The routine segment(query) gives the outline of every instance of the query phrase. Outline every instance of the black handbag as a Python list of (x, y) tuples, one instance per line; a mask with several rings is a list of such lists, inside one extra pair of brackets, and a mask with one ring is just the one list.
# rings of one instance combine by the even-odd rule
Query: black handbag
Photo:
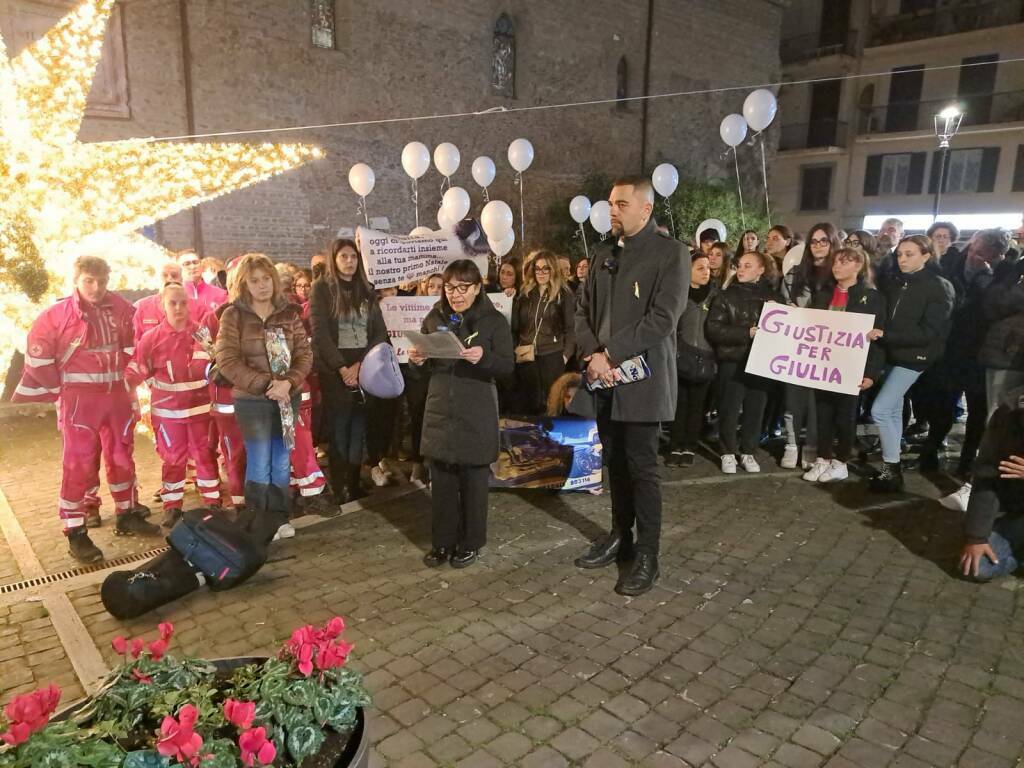
[(198, 589), (201, 583), (194, 568), (172, 547), (134, 570), (113, 572), (106, 577), (101, 588), (101, 600), (107, 611), (116, 618), (127, 619), (138, 617), (149, 611), (178, 599)]
[(677, 373), (680, 378), (697, 383), (703, 383), (713, 380), (717, 372), (717, 364), (713, 350), (698, 348), (682, 342), (678, 342), (676, 359), (677, 365)]

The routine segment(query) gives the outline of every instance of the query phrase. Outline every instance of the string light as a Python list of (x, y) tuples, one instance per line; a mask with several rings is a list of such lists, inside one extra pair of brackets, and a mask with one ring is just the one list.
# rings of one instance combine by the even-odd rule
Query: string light
[(112, 288), (139, 288), (153, 283), (156, 265), (167, 259), (168, 252), (134, 232), (163, 218), (232, 191), (239, 190), (324, 156), (320, 148), (306, 144), (175, 143), (144, 138), (88, 144), (76, 141), (93, 77), (101, 53), (105, 28), (115, 0), (85, 0), (43, 36), (11, 60), (0, 36), (0, 317), (0, 366), (4, 367), (39, 311), (66, 290), (74, 257), (87, 252), (105, 257), (112, 265)]

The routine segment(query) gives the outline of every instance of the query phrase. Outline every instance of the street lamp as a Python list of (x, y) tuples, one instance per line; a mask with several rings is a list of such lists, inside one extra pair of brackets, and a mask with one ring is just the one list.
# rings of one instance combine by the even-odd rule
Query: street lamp
[(955, 136), (959, 129), (963, 115), (962, 111), (955, 104), (947, 107), (934, 116), (934, 128), (935, 134), (939, 141), (940, 154), (938, 160), (940, 167), (938, 180), (933, 203), (933, 220), (937, 220), (941, 195), (945, 179), (950, 149), (950, 140)]

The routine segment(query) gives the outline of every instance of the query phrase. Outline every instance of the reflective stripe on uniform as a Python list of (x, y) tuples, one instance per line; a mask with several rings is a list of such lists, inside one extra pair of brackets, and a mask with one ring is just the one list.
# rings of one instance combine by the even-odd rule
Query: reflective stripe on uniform
[(192, 356), (194, 360), (209, 360), (211, 359), (208, 353), (204, 351), (200, 350), (194, 352)]
[(323, 472), (318, 470), (308, 476), (300, 478), (293, 478), (292, 482), (300, 487), (308, 485), (320, 479), (324, 478)]
[(301, 402), (310, 402), (311, 400), (311, 393), (309, 392), (302, 392), (301, 397)]
[(60, 498), (59, 501), (59, 507), (62, 509), (72, 511), (78, 510), (82, 504), (79, 502), (75, 502)]
[(236, 496), (232, 495), (231, 498), (232, 503), (238, 505), (244, 504), (245, 500), (244, 496)]
[(177, 490), (182, 490), (185, 486), (186, 482), (187, 481), (183, 480), (179, 482), (163, 482), (162, 486), (164, 490), (172, 491)]
[(161, 499), (165, 502), (183, 500), (183, 492), (161, 492)]
[(219, 486), (220, 481), (219, 479), (205, 480), (206, 479), (197, 478), (196, 483), (198, 487), (203, 487), (207, 488)]
[(109, 484), (109, 490), (113, 493), (120, 492), (128, 490), (133, 487), (134, 483), (133, 481), (130, 481), (122, 483), (117, 483)]
[(192, 416), (205, 414), (210, 412), (211, 404), (202, 405), (187, 409), (176, 410), (157, 408), (152, 408), (152, 414), (161, 418), (176, 419), (184, 419)]
[(300, 495), (304, 497), (310, 497), (322, 494), (324, 490), (325, 486), (316, 486), (318, 487), (306, 488), (300, 488)]
[(77, 516), (75, 517), (67, 517), (63, 519), (64, 529), (70, 529), (85, 526), (85, 519), (81, 516)]
[(115, 501), (115, 509), (126, 510), (130, 510), (135, 506), (134, 501), (130, 500), (126, 500), (122, 501)]
[(159, 380), (154, 380), (151, 386), (155, 389), (164, 391), (179, 392), (201, 389), (207, 386), (206, 380), (200, 380), (174, 383), (168, 382), (163, 382)]
[(223, 414), (234, 414), (235, 410), (234, 404), (228, 404), (214, 403), (211, 405), (212, 411)]
[(16, 394), (28, 397), (36, 397), (46, 395), (60, 395), (60, 387), (51, 389), (47, 388), (37, 388), (27, 387), (19, 383), (15, 390), (15, 394)]
[(52, 365), (56, 362), (55, 358), (40, 358), (29, 355), (25, 355), (25, 364), (30, 367), (40, 367), (48, 365)]
[(107, 372), (103, 373), (62, 373), (62, 380), (67, 383), (110, 383), (122, 380), (123, 376), (120, 372)]

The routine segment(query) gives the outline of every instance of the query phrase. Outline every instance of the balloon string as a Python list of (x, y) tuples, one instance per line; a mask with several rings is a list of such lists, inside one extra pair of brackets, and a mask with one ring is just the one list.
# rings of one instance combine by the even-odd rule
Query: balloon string
[(418, 194), (418, 184), (417, 179), (413, 178), (412, 181), (412, 201), (414, 205), (415, 217), (415, 224), (418, 229), (419, 225)]
[(733, 153), (737, 185), (737, 190), (741, 212), (741, 219), (743, 228), (746, 229), (745, 213), (741, 185), (740, 173), (738, 163), (738, 154), (733, 147)]
[(670, 202), (669, 198), (666, 197), (664, 200), (664, 207), (665, 211), (669, 218), (672, 232), (673, 238), (677, 238), (676, 228), (674, 222), (674, 216)]
[(579, 224), (579, 234), (583, 242), (584, 249), (586, 258), (589, 262), (590, 259), (589, 254), (589, 250), (584, 226), (581, 221)]
[(490, 202), (490, 201), (488, 189), (485, 185), (485, 187), (482, 187), (483, 192), (483, 196), (485, 203)]
[(772, 226), (771, 217), (768, 186), (766, 166), (766, 155), (764, 139), (762, 133), (761, 140), (762, 168), (765, 199), (765, 207), (767, 220), (769, 228)]
[(515, 184), (519, 186), (520, 194), (520, 245), (525, 255), (525, 248), (526, 250), (525, 231), (524, 206), (524, 192), (523, 173), (517, 170), (515, 177)]
[(357, 209), (357, 216), (361, 213), (364, 218), (364, 222), (368, 229), (369, 226), (368, 217), (368, 211), (366, 205), (366, 200), (365, 196), (360, 198), (360, 203)]
[(451, 188), (451, 181), (449, 176), (445, 176), (441, 184), (440, 188), (440, 192), (442, 196), (447, 189)]

